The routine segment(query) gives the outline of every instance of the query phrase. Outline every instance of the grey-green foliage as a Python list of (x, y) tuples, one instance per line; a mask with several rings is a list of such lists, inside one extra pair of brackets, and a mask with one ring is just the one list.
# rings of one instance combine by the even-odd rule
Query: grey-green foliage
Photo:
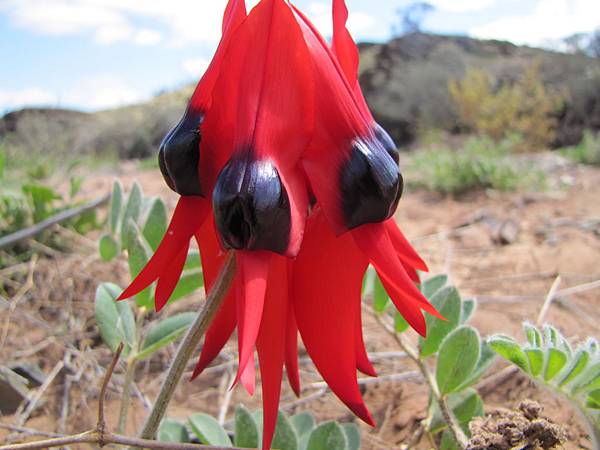
[(189, 417), (188, 424), (193, 432), (202, 444), (218, 446), (231, 447), (232, 444), (227, 432), (224, 429), (212, 416), (202, 413), (196, 413)]
[[(163, 201), (158, 198), (149, 199), (144, 197), (141, 187), (136, 183), (126, 200), (121, 183), (117, 181), (114, 184), (108, 220), (108, 232), (100, 238), (100, 254), (104, 260), (109, 261), (125, 250), (131, 279), (137, 276), (148, 262), (167, 229), (167, 212)], [(104, 341), (114, 351), (120, 342), (124, 342), (126, 351), (133, 360), (141, 360), (147, 358), (165, 346), (173, 342), (187, 330), (194, 317), (194, 313), (182, 313), (160, 321), (148, 329), (138, 330), (134, 319), (135, 315), (129, 301), (116, 301), (122, 289), (112, 283), (104, 283), (99, 286), (96, 296), (96, 320)], [(193, 249), (189, 254), (181, 277), (171, 297), (172, 301), (185, 297), (202, 286), (203, 282), (199, 253)], [(144, 311), (150, 310), (154, 305), (154, 285), (135, 295), (136, 304)], [(128, 333), (122, 332), (121, 328), (124, 323), (128, 324)]]
[(189, 442), (190, 437), (186, 427), (183, 423), (173, 420), (169, 419), (165, 419), (161, 424), (157, 433), (157, 440), (161, 442), (184, 443)]
[(175, 340), (186, 332), (193, 322), (196, 316), (195, 312), (188, 312), (174, 315), (160, 321), (151, 327), (147, 332), (140, 348), (137, 358), (141, 360), (148, 357), (157, 351)]
[[(108, 262), (119, 256), (122, 252), (126, 252), (131, 279), (135, 278), (152, 257), (167, 230), (168, 222), (167, 209), (163, 200), (157, 197), (151, 198), (145, 197), (140, 185), (135, 182), (128, 196), (125, 196), (122, 185), (119, 181), (115, 181), (110, 204), (107, 230), (105, 234), (101, 236), (99, 243), (99, 250), (102, 259)], [(190, 250), (187, 261), (180, 279), (171, 297), (171, 301), (175, 301), (191, 294), (203, 285), (202, 272), (198, 250)], [(150, 310), (154, 305), (154, 286), (150, 286), (135, 296), (136, 304)]]
[(120, 343), (125, 344), (124, 351), (125, 354), (129, 353), (135, 345), (136, 335), (136, 326), (133, 312), (129, 303), (116, 301), (122, 291), (118, 286), (111, 283), (104, 283), (97, 287), (95, 302), (95, 315), (101, 336), (106, 344), (110, 347), (112, 351), (116, 350)]
[(546, 325), (541, 329), (526, 323), (524, 328), (527, 339), (524, 344), (520, 344), (510, 336), (502, 335), (494, 335), (488, 338), (488, 345), (501, 356), (514, 364), (533, 379), (570, 399), (575, 406), (581, 410), (594, 430), (595, 436), (600, 436), (600, 355), (598, 343), (595, 339), (590, 338), (574, 349), (564, 336), (554, 326)]
[(147, 329), (139, 330), (130, 302), (117, 300), (122, 291), (120, 287), (111, 283), (102, 283), (97, 288), (95, 300), (95, 318), (102, 338), (112, 351), (115, 351), (120, 343), (124, 343), (124, 354), (129, 355), (130, 359), (139, 361), (149, 357), (181, 336), (189, 327), (197, 315), (192, 312), (176, 314), (154, 324)]
[[(458, 290), (449, 284), (447, 275), (438, 275), (424, 280), (420, 285), (421, 292), (447, 320), (438, 319), (430, 315), (426, 316), (427, 338), (419, 338), (418, 356), (426, 365), (435, 365), (434, 375), (438, 390), (445, 398), (465, 433), (469, 433), (468, 424), (474, 417), (483, 415), (483, 402), (473, 387), (494, 361), (496, 355), (481, 339), (476, 329), (467, 324), (476, 310), (476, 301), (472, 299), (463, 299)], [(377, 291), (373, 282), (367, 282), (364, 287), (367, 294), (372, 293), (378, 314), (393, 314), (396, 333), (405, 333), (409, 327), (407, 323), (397, 311), (388, 308), (389, 303), (377, 298)], [(441, 433), (448, 428), (442, 417), (437, 401), (430, 395), (429, 413), (425, 423), (429, 432), (433, 434)], [(444, 436), (445, 442), (453, 442), (452, 434)]]
[[(303, 412), (289, 417), (280, 410), (271, 448), (279, 450), (360, 450), (360, 430), (354, 423), (347, 423), (341, 424), (335, 421), (330, 421), (318, 424), (311, 412)], [(236, 408), (233, 426), (233, 433), (229, 432), (212, 417), (202, 413), (193, 414), (187, 421), (187, 425), (192, 434), (203, 444), (227, 447), (234, 446), (240, 448), (260, 448), (262, 432), (262, 410), (251, 412), (241, 405)], [(159, 436), (168, 436), (172, 435), (179, 439), (182, 434), (174, 421), (165, 420), (159, 430)], [(171, 442), (183, 442), (178, 439)], [(164, 427), (166, 432), (160, 433)]]

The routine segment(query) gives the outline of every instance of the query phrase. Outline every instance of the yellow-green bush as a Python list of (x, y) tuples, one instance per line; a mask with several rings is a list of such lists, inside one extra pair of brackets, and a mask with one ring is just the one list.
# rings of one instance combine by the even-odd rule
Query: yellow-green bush
[(456, 109), (460, 127), (467, 131), (491, 137), (498, 140), (512, 134), (518, 134), (522, 136), (526, 145), (520, 149), (535, 150), (543, 148), (555, 140), (557, 121), (553, 116), (563, 104), (564, 98), (563, 93), (551, 92), (543, 85), (539, 70), (539, 63), (534, 63), (528, 68), (520, 79), (511, 83), (506, 82), (498, 83), (486, 72), (478, 69), (468, 69), (462, 80), (450, 80), (448, 88)]

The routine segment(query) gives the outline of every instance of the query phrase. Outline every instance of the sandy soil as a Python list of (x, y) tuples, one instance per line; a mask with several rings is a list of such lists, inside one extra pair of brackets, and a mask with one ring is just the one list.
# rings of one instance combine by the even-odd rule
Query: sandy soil
[[(477, 297), (480, 304), (472, 322), (484, 336), (501, 331), (522, 338), (521, 323), (526, 320), (535, 322), (547, 291), (559, 273), (562, 279), (560, 290), (600, 280), (600, 170), (561, 164), (551, 165), (548, 170), (551, 188), (543, 193), (475, 194), (460, 199), (444, 198), (426, 192), (408, 192), (402, 201), (397, 217), (403, 229), (428, 262), (432, 274), (448, 273), (463, 295)], [(0, 338), (5, 327), (8, 331), (0, 351), (0, 361), (38, 363), (47, 374), (62, 360), (67, 366), (45, 392), (39, 407), (23, 425), (48, 432), (77, 432), (92, 426), (94, 419), (98, 381), (111, 356), (101, 344), (93, 324), (93, 294), (98, 281), (127, 282), (125, 263), (104, 264), (99, 261), (92, 243), (82, 240), (78, 243), (77, 255), (58, 255), (55, 259), (42, 258), (35, 266), (31, 285), (9, 319), (6, 312), (0, 313)], [(361, 424), (364, 449), (396, 449), (412, 435), (425, 415), (427, 390), (419, 378), (406, 381), (386, 381), (364, 387), (365, 398), (378, 424), (375, 430)], [(531, 398), (543, 404), (547, 416), (568, 428), (571, 441), (564, 448), (591, 448), (580, 423), (568, 405), (536, 387), (524, 377), (518, 374), (490, 389), (489, 382), (483, 391), (488, 412), (499, 406), (516, 407), (523, 399)], [(192, 383), (181, 383), (168, 415), (183, 419), (192, 412), (204, 411), (217, 415), (222, 407), (236, 349), (231, 343), (213, 370)], [(574, 342), (600, 334), (599, 291), (595, 289), (569, 295), (560, 292), (546, 318)], [(288, 388), (284, 388), (282, 403), (289, 411), (311, 410), (321, 419), (354, 420), (351, 415), (331, 393), (316, 395), (310, 384), (320, 381), (311, 364), (304, 362), (301, 367), (303, 382), (306, 388), (300, 401), (295, 400)], [(157, 171), (138, 172), (134, 165), (124, 164), (118, 174), (98, 173), (85, 185), (91, 196), (109, 189), (112, 177), (117, 174), (127, 186), (136, 178), (148, 194), (162, 195), (172, 207), (177, 199), (164, 186)], [(128, 431), (132, 433), (140, 427), (145, 415), (143, 397), (153, 398), (160, 384), (161, 374), (172, 352), (170, 348), (141, 367), (136, 378), (141, 393), (132, 400), (132, 411)], [(368, 350), (375, 354), (398, 350), (394, 341), (366, 314), (365, 329)], [(381, 376), (415, 370), (410, 361), (384, 354), (374, 362)], [(119, 367), (109, 393), (109, 411), (117, 411), (122, 371)], [(236, 388), (231, 404), (243, 403), (252, 408), (260, 406), (260, 394), (252, 398)], [(22, 286), (28, 270), (26, 265), (13, 274), (0, 274), (4, 278), (18, 279), (15, 290)], [(501, 225), (519, 232), (506, 234), (511, 242), (504, 245), (497, 243)], [(185, 299), (169, 311), (195, 309), (198, 301)], [(432, 447), (425, 439), (413, 448), (427, 449)], [(2, 423), (14, 423), (19, 417), (0, 417)], [(499, 361), (489, 375), (496, 373), (506, 365)], [(10, 434), (0, 428), (0, 441)], [(108, 419), (114, 424), (116, 413)], [(231, 417), (231, 406), (227, 411), (227, 418)]]

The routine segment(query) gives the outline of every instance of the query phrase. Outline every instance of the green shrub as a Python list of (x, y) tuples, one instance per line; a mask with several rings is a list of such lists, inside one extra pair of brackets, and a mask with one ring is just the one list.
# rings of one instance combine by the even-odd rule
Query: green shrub
[[(203, 444), (222, 447), (255, 448), (260, 448), (263, 416), (261, 410), (251, 412), (241, 404), (236, 409), (232, 433), (228, 431), (216, 420), (208, 414), (200, 413), (192, 414), (185, 423), (170, 419), (164, 419), (158, 431), (158, 439), (164, 442), (183, 443), (190, 442), (193, 436)], [(333, 421), (318, 423), (313, 415), (309, 412), (303, 412), (290, 416), (280, 411), (272, 445), (273, 449), (292, 450), (360, 450), (361, 446), (359, 427), (353, 423), (340, 423)]]
[[(470, 435), (469, 424), (473, 419), (484, 415), (483, 401), (476, 390), (477, 383), (495, 360), (494, 352), (481, 339), (477, 330), (468, 323), (476, 311), (477, 303), (475, 299), (462, 297), (459, 291), (450, 283), (447, 275), (437, 275), (424, 280), (419, 287), (422, 293), (445, 319), (443, 320), (430, 315), (426, 315), (427, 337), (419, 337), (417, 347), (413, 347), (404, 335), (410, 328), (408, 323), (398, 311), (391, 307), (391, 301), (375, 271), (368, 270), (363, 293), (372, 298), (374, 311), (378, 317), (378, 321), (391, 330), (391, 315), (393, 319), (393, 331), (401, 349), (405, 351), (409, 358), (416, 362), (430, 389), (429, 402), (425, 419), (421, 423), (424, 431), (446, 443), (440, 448), (451, 449), (461, 449), (454, 436), (461, 431), (466, 439)], [(452, 415), (454, 426), (449, 426), (448, 417)], [(442, 413), (442, 407), (446, 409), (446, 413)]]
[(596, 165), (600, 165), (600, 134), (595, 135), (589, 131), (585, 133), (583, 138), (578, 145), (564, 149), (563, 154), (574, 161), (581, 164)]
[(554, 326), (546, 325), (541, 329), (525, 322), (524, 329), (527, 340), (524, 344), (520, 344), (512, 337), (500, 334), (489, 337), (487, 341), (489, 346), (498, 354), (515, 365), (528, 376), (551, 391), (569, 400), (573, 406), (581, 412), (582, 417), (586, 420), (594, 449), (600, 445), (600, 358), (598, 342), (593, 338), (588, 338), (575, 348)]
[[(43, 221), (56, 214), (82, 204), (78, 196), (85, 178), (75, 172), (76, 164), (65, 165), (64, 159), (60, 171), (56, 169), (58, 161), (50, 158), (34, 157), (27, 158), (19, 153), (15, 147), (0, 147), (0, 238)], [(23, 241), (0, 250), (0, 268), (26, 260), (35, 252), (35, 246), (31, 246), (29, 242)], [(96, 211), (93, 210), (65, 222), (61, 225), (82, 234), (99, 227)], [(50, 230), (46, 230), (34, 239), (45, 245), (55, 249), (65, 248), (65, 243), (60, 234)], [(70, 181), (68, 192), (64, 195), (55, 188), (60, 181), (65, 179)]]
[(534, 188), (543, 185), (544, 177), (542, 173), (531, 169), (519, 166), (511, 155), (513, 148), (521, 142), (518, 138), (506, 139), (498, 143), (488, 138), (472, 138), (466, 141), (464, 148), (457, 150), (446, 147), (417, 151), (410, 163), (408, 171), (408, 183), (414, 186), (446, 194), (461, 194), (471, 190), (480, 189), (492, 189), (502, 191), (509, 191), (521, 188)]

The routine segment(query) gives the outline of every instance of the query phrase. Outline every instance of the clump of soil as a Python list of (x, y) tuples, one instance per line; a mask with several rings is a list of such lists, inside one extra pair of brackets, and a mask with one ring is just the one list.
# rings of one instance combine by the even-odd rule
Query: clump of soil
[(529, 400), (525, 400), (519, 406), (517, 410), (498, 409), (486, 417), (475, 419), (470, 425), (472, 437), (466, 450), (494, 450), (527, 449), (535, 450), (542, 449), (553, 449), (563, 444), (567, 438), (567, 433), (562, 427), (541, 416), (542, 406), (536, 402)]

